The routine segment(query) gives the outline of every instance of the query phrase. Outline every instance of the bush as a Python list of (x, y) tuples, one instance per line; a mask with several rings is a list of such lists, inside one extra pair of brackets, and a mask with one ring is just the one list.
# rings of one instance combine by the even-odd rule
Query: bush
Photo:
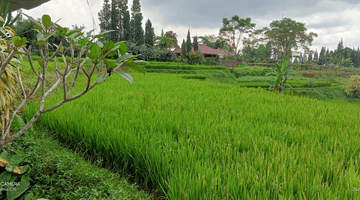
[(187, 55), (187, 60), (188, 64), (202, 64), (206, 62), (206, 60), (203, 54), (202, 54), (198, 51), (194, 51), (192, 52), (188, 52)]
[(360, 75), (354, 75), (353, 77), (352, 75), (348, 82), (346, 86), (345, 85), (345, 90), (349, 96), (353, 97), (354, 98), (360, 98)]

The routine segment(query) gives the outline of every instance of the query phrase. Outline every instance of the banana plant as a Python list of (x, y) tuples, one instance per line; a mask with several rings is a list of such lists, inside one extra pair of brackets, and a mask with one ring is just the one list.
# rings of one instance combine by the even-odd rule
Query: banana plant
[(274, 80), (270, 80), (271, 85), (269, 89), (269, 90), (282, 92), (284, 90), (285, 86), (292, 88), (287, 82), (288, 79), (290, 75), (297, 74), (292, 70), (292, 66), (290, 65), (289, 67), (289, 58), (284, 60), (282, 60), (279, 65), (279, 63), (276, 63), (274, 69), (265, 75), (267, 76), (271, 75), (276, 76), (276, 79)]

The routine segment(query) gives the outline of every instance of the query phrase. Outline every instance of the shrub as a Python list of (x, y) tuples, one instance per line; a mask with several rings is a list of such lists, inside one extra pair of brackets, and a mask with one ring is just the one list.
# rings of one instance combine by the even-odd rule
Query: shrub
[(346, 86), (345, 85), (345, 90), (349, 96), (356, 98), (360, 98), (360, 75), (354, 75), (353, 77), (352, 75), (348, 82)]
[(206, 60), (203, 54), (202, 54), (198, 51), (194, 51), (192, 52), (188, 52), (187, 55), (187, 60), (188, 64), (202, 64), (206, 62)]

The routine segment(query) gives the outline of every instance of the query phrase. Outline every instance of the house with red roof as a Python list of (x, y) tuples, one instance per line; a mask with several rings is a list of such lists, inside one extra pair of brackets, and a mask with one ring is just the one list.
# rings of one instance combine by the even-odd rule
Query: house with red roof
[[(204, 44), (198, 44), (198, 50), (206, 57), (216, 57), (223, 58), (225, 56), (232, 56), (232, 54), (230, 52), (222, 51), (219, 49), (214, 49)], [(181, 48), (178, 48), (174, 50), (173, 53), (179, 56), (181, 55)], [(194, 50), (193, 46), (191, 51), (195, 51)]]

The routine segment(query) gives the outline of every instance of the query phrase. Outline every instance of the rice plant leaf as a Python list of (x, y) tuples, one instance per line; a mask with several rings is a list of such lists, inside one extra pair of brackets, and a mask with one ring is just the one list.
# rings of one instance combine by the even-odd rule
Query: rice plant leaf
[(131, 83), (133, 83), (133, 79), (132, 76), (124, 72), (120, 72), (116, 71), (114, 72), (121, 76), (125, 79)]

